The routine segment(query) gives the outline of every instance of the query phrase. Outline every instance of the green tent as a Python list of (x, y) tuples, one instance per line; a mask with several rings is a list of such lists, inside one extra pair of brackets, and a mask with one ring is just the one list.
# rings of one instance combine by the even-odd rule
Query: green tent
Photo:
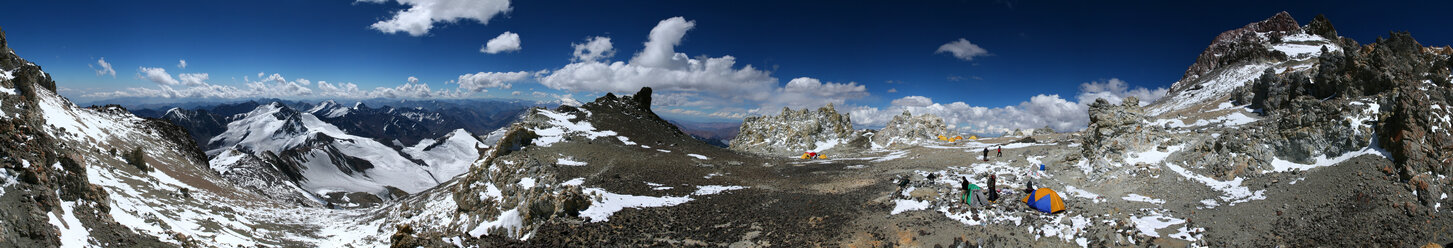
[(969, 184), (968, 187), (968, 191), (965, 191), (962, 196), (963, 201), (967, 204), (971, 205), (971, 206), (975, 204), (973, 201), (973, 193), (981, 190), (981, 188), (975, 184)]

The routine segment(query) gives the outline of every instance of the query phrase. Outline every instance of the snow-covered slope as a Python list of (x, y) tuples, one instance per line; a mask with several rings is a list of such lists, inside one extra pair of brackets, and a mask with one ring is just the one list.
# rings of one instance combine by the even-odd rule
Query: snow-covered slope
[(467, 172), (471, 164), (479, 158), (481, 150), (488, 147), (468, 132), (462, 129), (457, 129), (438, 140), (426, 139), (413, 146), (403, 148), (402, 151), (410, 157), (422, 161), (427, 166), (427, 170), (434, 176), (437, 181), (446, 181), (457, 175)]
[[(431, 170), (404, 157), (399, 152), (373, 140), (348, 134), (308, 113), (299, 113), (277, 102), (257, 107), (240, 119), (228, 124), (227, 130), (211, 140), (212, 147), (219, 147), (207, 152), (210, 156), (233, 155), (242, 154), (227, 152), (233, 150), (260, 156), (266, 153), (274, 154), (295, 168), (294, 176), (300, 187), (315, 194), (325, 194), (331, 192), (365, 192), (382, 195), (388, 191), (384, 186), (391, 186), (410, 193), (415, 193), (437, 185), (441, 178), (449, 178), (454, 175), (434, 175)], [(220, 171), (227, 170), (231, 164), (219, 163), (211, 166)], [(220, 156), (212, 160), (223, 162), (236, 160)], [(440, 172), (460, 172), (457, 170), (445, 170)]]

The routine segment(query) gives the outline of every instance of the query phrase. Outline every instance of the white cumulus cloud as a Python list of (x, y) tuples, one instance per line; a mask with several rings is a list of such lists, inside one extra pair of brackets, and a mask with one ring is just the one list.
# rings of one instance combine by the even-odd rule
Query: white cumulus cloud
[(954, 56), (962, 60), (968, 61), (972, 61), (974, 57), (985, 56), (989, 54), (987, 50), (961, 37), (959, 40), (950, 42), (940, 46), (935, 53), (950, 53)]
[(485, 46), (480, 49), (481, 53), (495, 54), (503, 52), (518, 51), (522, 49), (519, 35), (511, 32), (505, 32), (488, 41)]
[(1168, 90), (1164, 88), (1150, 89), (1139, 87), (1134, 89), (1130, 89), (1127, 83), (1117, 78), (1113, 78), (1103, 82), (1092, 82), (1082, 83), (1080, 87), (1081, 93), (1077, 99), (1083, 103), (1090, 103), (1099, 98), (1104, 98), (1111, 103), (1118, 104), (1126, 97), (1133, 96), (1139, 99), (1139, 105), (1144, 106), (1149, 104), (1167, 95)]
[(615, 51), (609, 37), (603, 37), (598, 36), (587, 39), (587, 43), (579, 44), (571, 43), (574, 48), (573, 57), (573, 61), (577, 62), (588, 61), (597, 61), (601, 59), (609, 59), (615, 55)]
[(541, 84), (552, 89), (571, 91), (635, 92), (638, 88), (649, 86), (659, 91), (702, 92), (718, 98), (760, 101), (769, 97), (775, 89), (778, 81), (767, 72), (747, 65), (737, 70), (735, 58), (731, 56), (690, 58), (686, 54), (674, 52), (674, 46), (680, 43), (686, 31), (692, 29), (696, 24), (681, 17), (674, 17), (662, 21), (652, 30), (643, 50), (635, 55), (629, 62), (599, 60), (608, 58), (614, 51), (608, 38), (600, 37), (592, 38), (585, 44), (575, 44), (575, 61), (538, 79)]
[(808, 108), (815, 108), (830, 104), (842, 105), (848, 100), (861, 98), (869, 95), (865, 86), (853, 82), (845, 83), (823, 82), (816, 78), (800, 77), (788, 82), (783, 88), (779, 88), (767, 102), (757, 105), (764, 110), (769, 111), (763, 113), (774, 113), (784, 107), (790, 107), (795, 109)]
[(484, 91), (488, 88), (501, 88), (508, 89), (512, 86), (511, 83), (525, 80), (532, 76), (533, 72), (522, 71), (517, 72), (482, 72), (460, 75), (455, 82), (459, 84), (459, 88), (463, 90), (477, 92)]
[(186, 60), (179, 60), (179, 62), (177, 65), (178, 69), (179, 68), (185, 69), (187, 67), (187, 63)]
[(105, 61), (103, 56), (102, 58), (98, 59), (97, 64), (101, 69), (96, 69), (95, 66), (90, 67), (95, 71), (98, 76), (110, 75), (114, 78), (116, 73), (111, 64)]
[(207, 80), (209, 79), (209, 75), (206, 73), (183, 73), (178, 75), (179, 82), (185, 85), (192, 86), (196, 86), (205, 85)]
[[(370, 28), (389, 34), (401, 32), (407, 33), (412, 36), (424, 36), (438, 23), (453, 23), (463, 20), (473, 20), (486, 25), (494, 16), (511, 11), (510, 0), (395, 0), (398, 4), (410, 6), (406, 9), (394, 12), (392, 17), (372, 24)], [(384, 0), (367, 0), (358, 2), (379, 3), (387, 2)]]
[(138, 76), (149, 80), (156, 83), (163, 85), (176, 85), (181, 83), (164, 70), (164, 68), (146, 67), (139, 67), (139, 74)]
[(894, 116), (906, 110), (915, 114), (933, 114), (943, 118), (948, 124), (956, 126), (960, 132), (995, 135), (1016, 129), (1032, 129), (1048, 126), (1058, 131), (1074, 131), (1084, 129), (1088, 124), (1088, 105), (1101, 97), (1118, 104), (1126, 96), (1134, 96), (1140, 99), (1143, 106), (1165, 95), (1166, 89), (1162, 88), (1152, 89), (1141, 87), (1130, 88), (1123, 80), (1113, 78), (1103, 82), (1089, 82), (1081, 84), (1081, 92), (1075, 97), (1076, 101), (1071, 101), (1056, 95), (1038, 95), (1016, 105), (990, 108), (992, 107), (973, 106), (960, 101), (949, 103), (936, 103), (930, 98), (922, 96), (909, 96), (891, 101), (891, 105), (883, 108), (860, 106), (850, 107), (848, 112), (852, 114), (854, 124), (869, 127), (882, 127)]

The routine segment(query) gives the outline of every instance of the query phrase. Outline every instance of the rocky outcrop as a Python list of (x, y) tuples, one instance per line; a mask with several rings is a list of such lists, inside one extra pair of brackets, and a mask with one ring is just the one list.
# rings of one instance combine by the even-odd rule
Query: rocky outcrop
[(1092, 167), (1097, 168), (1097, 172), (1103, 172), (1106, 167), (1113, 165), (1112, 161), (1123, 161), (1124, 153), (1130, 151), (1144, 151), (1155, 146), (1152, 139), (1144, 109), (1138, 105), (1138, 99), (1132, 96), (1124, 99), (1121, 104), (1112, 104), (1102, 98), (1089, 105), (1089, 111), (1090, 123), (1081, 140), (1081, 155), (1092, 163)]
[[(1192, 81), (1222, 67), (1239, 63), (1268, 59), (1285, 60), (1286, 54), (1268, 50), (1266, 44), (1268, 40), (1277, 40), (1286, 35), (1302, 32), (1301, 28), (1288, 12), (1281, 12), (1265, 20), (1249, 24), (1244, 27), (1224, 32), (1217, 36), (1206, 50), (1199, 55), (1196, 61), (1186, 72), (1180, 81), (1185, 82)], [(1189, 89), (1192, 84), (1177, 84), (1170, 89), (1172, 94)]]
[(904, 111), (901, 115), (895, 116), (888, 122), (884, 128), (876, 132), (871, 138), (873, 146), (877, 147), (894, 148), (899, 148), (926, 143), (935, 142), (938, 135), (954, 136), (948, 133), (947, 127), (942, 118), (931, 114), (926, 114), (914, 116), (908, 111)]
[(1045, 127), (1034, 129), (1032, 135), (1043, 135), (1052, 134), (1056, 133), (1055, 130), (1050, 127), (1051, 126), (1046, 125)]
[(825, 151), (831, 149), (861, 149), (867, 147), (861, 132), (853, 129), (850, 115), (838, 113), (833, 106), (830, 104), (815, 111), (804, 109), (796, 111), (786, 108), (777, 116), (759, 116), (747, 117), (743, 122), (738, 135), (729, 145), (732, 150), (762, 154), (777, 155), (794, 155), (809, 151)]
[(1336, 30), (1328, 19), (1323, 14), (1318, 14), (1304, 29), (1309, 34), (1318, 35), (1330, 40), (1338, 40), (1339, 38)]

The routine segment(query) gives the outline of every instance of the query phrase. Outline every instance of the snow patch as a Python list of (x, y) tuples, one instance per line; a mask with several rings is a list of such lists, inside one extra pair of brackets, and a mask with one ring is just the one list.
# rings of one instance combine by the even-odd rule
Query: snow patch
[(1122, 197), (1122, 199), (1128, 201), (1143, 202), (1155, 204), (1163, 204), (1166, 202), (1163, 200), (1157, 199), (1146, 196), (1136, 194), (1132, 194)]
[(1175, 218), (1162, 215), (1158, 213), (1152, 212), (1149, 215), (1141, 217), (1132, 217), (1132, 221), (1136, 224), (1137, 229), (1143, 234), (1155, 237), (1163, 237), (1157, 230), (1177, 225), (1187, 224), (1178, 229), (1177, 233), (1169, 235), (1169, 237), (1191, 241), (1195, 241), (1201, 239), (1200, 235), (1191, 235), (1192, 232), (1200, 233), (1204, 231), (1204, 228), (1191, 228), (1184, 219)]
[(710, 185), (705, 185), (703, 186), (697, 186), (697, 190), (691, 195), (696, 195), (700, 196), (717, 194), (726, 191), (744, 189), (748, 187), (742, 186), (732, 186)]
[(692, 198), (683, 196), (679, 197), (665, 196), (661, 197), (628, 195), (611, 193), (600, 188), (586, 188), (584, 192), (591, 195), (596, 195), (601, 196), (593, 200), (589, 208), (580, 212), (580, 216), (589, 218), (591, 222), (602, 222), (607, 221), (611, 215), (626, 208), (662, 207), (679, 205), (693, 200)]
[(921, 210), (928, 209), (929, 203), (925, 201), (914, 200), (900, 199), (896, 199), (894, 209), (890, 213), (890, 215), (895, 215), (904, 212), (908, 211)]
[(1102, 198), (1097, 194), (1066, 184), (1064, 192), (1071, 196), (1089, 199), (1096, 203), (1104, 202), (1106, 200)]
[(711, 159), (706, 156), (697, 154), (687, 154), (687, 156), (689, 156), (693, 157), (697, 159), (703, 160), (707, 160)]
[(571, 166), (584, 166), (588, 164), (585, 162), (575, 161), (570, 158), (566, 157), (568, 158), (558, 158), (556, 164), (560, 165)]
[(530, 129), (540, 137), (532, 141), (534, 145), (546, 147), (564, 140), (566, 135), (580, 135), (592, 140), (601, 137), (618, 135), (613, 131), (596, 131), (595, 127), (587, 121), (583, 120), (576, 122), (569, 121), (573, 116), (568, 114), (555, 112), (547, 109), (537, 109), (536, 113), (551, 119), (547, 122), (551, 127), (539, 129)]
[(68, 202), (62, 201), (62, 213), (57, 214), (53, 211), (48, 215), (50, 224), (54, 225), (59, 231), (59, 238), (61, 242), (61, 247), (84, 247), (89, 246), (88, 241), (90, 238), (90, 231), (75, 217), (74, 208), (75, 202)]
[[(1313, 168), (1324, 167), (1334, 165), (1359, 156), (1366, 155), (1373, 155), (1386, 158), (1382, 151), (1374, 147), (1370, 146), (1357, 151), (1348, 152), (1333, 158), (1329, 158), (1325, 155), (1318, 155), (1311, 164), (1302, 164), (1280, 159), (1274, 157), (1271, 163), (1273, 169), (1265, 171), (1262, 173), (1279, 172), (1285, 172), (1293, 170), (1308, 170)], [(1377, 141), (1371, 141), (1375, 143)]]
[(1164, 165), (1181, 176), (1203, 183), (1215, 190), (1222, 192), (1221, 200), (1228, 202), (1233, 206), (1237, 203), (1253, 200), (1257, 200), (1266, 199), (1264, 195), (1265, 190), (1251, 191), (1248, 187), (1242, 186), (1243, 178), (1238, 177), (1228, 181), (1222, 181), (1193, 173), (1175, 163), (1165, 163)]
[(499, 228), (503, 228), (510, 237), (520, 237), (524, 235), (518, 232), (522, 230), (523, 224), (523, 217), (520, 215), (519, 208), (516, 208), (503, 212), (492, 221), (483, 223), (477, 226), (468, 233), (472, 236), (477, 237), (489, 234), (489, 229)]

